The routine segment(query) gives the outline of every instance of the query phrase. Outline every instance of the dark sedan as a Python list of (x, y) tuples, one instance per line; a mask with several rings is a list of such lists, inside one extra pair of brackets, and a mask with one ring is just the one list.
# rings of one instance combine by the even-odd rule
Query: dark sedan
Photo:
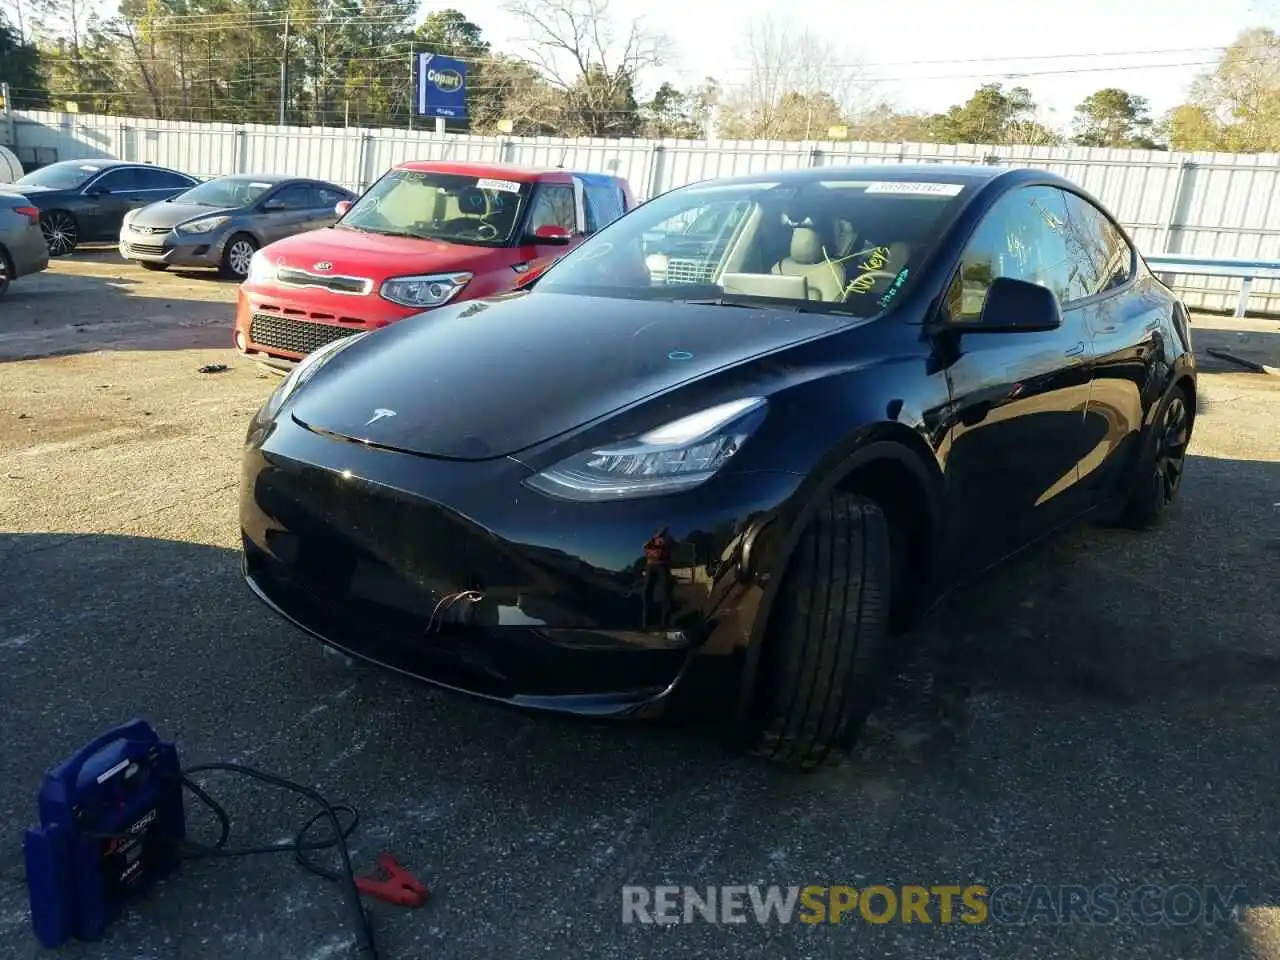
[[(272, 608), (331, 647), (437, 684), (519, 706), (597, 716), (648, 718), (683, 706), (732, 705), (733, 727), (757, 753), (805, 766), (836, 758), (854, 741), (905, 635), (935, 600), (1033, 542), (1086, 517), (1149, 527), (1176, 501), (1196, 410), (1196, 367), (1184, 305), (1148, 268), (1125, 231), (1087, 191), (1051, 173), (983, 167), (893, 165), (787, 171), (699, 183), (660, 196), (593, 235), (522, 293), (451, 306), (332, 343), (303, 360), (256, 415), (246, 436), (240, 506), (244, 572), (251, 589)], [(714, 211), (725, 235), (676, 249), (663, 239)]]
[(227, 276), (244, 279), (255, 250), (291, 235), (332, 225), (340, 218), (335, 208), (339, 202), (355, 200), (354, 192), (326, 181), (272, 174), (268, 175), (231, 175), (204, 182), (183, 193), (126, 215), (119, 237), (120, 255), (156, 271), (172, 266), (216, 267)]
[(131, 211), (184, 191), (201, 182), (195, 177), (168, 168), (109, 159), (61, 161), (41, 167), (25, 175), (13, 184), (0, 186), (0, 191), (23, 193), (40, 210), (40, 223), (50, 255), (55, 256), (69, 255), (81, 242), (116, 241), (124, 217)]

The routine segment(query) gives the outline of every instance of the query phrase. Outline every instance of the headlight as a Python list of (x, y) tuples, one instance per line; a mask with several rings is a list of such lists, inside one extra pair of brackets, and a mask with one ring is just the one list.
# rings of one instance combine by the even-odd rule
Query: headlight
[(324, 363), (339, 351), (365, 336), (372, 331), (364, 331), (329, 343), (307, 354), (290, 372), (286, 378), (267, 400), (260, 414), (260, 419), (269, 420), (275, 417), (288, 399), (310, 379)]
[(525, 484), (542, 493), (566, 499), (582, 501), (606, 501), (672, 493), (692, 488), (709, 480), (733, 456), (764, 419), (768, 401), (757, 396), (722, 404), (676, 420), (632, 440), (580, 453), (525, 480)]
[(273, 281), (275, 277), (275, 268), (269, 261), (264, 249), (259, 249), (252, 255), (246, 279), (247, 283), (261, 283)]
[(381, 296), (390, 301), (404, 306), (429, 308), (440, 306), (448, 302), (473, 278), (469, 272), (447, 274), (397, 277), (384, 281), (380, 290)]
[(130, 224), (141, 208), (134, 208), (127, 211), (123, 218), (122, 224), (126, 226)]
[(182, 232), (201, 234), (207, 233), (227, 222), (230, 218), (226, 216), (215, 216), (201, 219), (182, 224), (179, 228)]

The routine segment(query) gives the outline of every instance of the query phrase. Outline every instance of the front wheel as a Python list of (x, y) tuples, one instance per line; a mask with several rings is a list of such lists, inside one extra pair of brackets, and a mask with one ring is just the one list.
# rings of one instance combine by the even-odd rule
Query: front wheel
[(890, 531), (886, 515), (876, 503), (858, 496), (837, 493), (826, 502), (802, 536), (779, 591), (759, 672), (752, 751), (760, 756), (793, 766), (810, 767), (824, 764), (852, 745), (871, 711), (874, 696), (887, 656), (891, 572)]
[(241, 280), (248, 276), (250, 260), (257, 249), (257, 245), (253, 238), (245, 234), (238, 234), (229, 239), (224, 250), (220, 268), (221, 272), (226, 276)]

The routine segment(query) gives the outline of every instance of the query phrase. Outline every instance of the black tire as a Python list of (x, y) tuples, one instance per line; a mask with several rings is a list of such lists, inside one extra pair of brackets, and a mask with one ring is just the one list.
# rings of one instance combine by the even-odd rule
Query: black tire
[(244, 279), (248, 272), (248, 258), (240, 255), (245, 248), (249, 251), (249, 256), (258, 249), (258, 244), (251, 235), (244, 233), (237, 233), (227, 240), (219, 267), (219, 272), (224, 276), (240, 280)]
[(884, 512), (873, 501), (839, 493), (825, 503), (802, 536), (780, 586), (760, 668), (751, 749), (755, 754), (790, 766), (813, 767), (836, 761), (855, 741), (874, 705), (873, 698), (886, 664), (891, 574), (890, 529)]
[(0, 299), (3, 299), (10, 289), (14, 273), (7, 252), (4, 247), (0, 247)]
[(1185, 469), (1185, 459), (1194, 421), (1189, 392), (1180, 385), (1174, 387), (1164, 399), (1153, 422), (1150, 440), (1136, 466), (1129, 497), (1119, 517), (1120, 525), (1134, 529), (1148, 529), (1157, 525), (1178, 498)]
[(169, 265), (163, 262), (135, 261), (144, 269), (158, 272), (167, 270)]
[(68, 255), (76, 249), (79, 239), (78, 224), (72, 215), (64, 211), (54, 210), (40, 216), (40, 224), (50, 256), (55, 257)]

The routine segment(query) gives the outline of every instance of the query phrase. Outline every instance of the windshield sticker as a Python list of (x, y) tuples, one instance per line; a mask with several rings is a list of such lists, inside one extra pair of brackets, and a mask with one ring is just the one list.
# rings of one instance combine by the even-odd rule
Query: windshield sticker
[(896, 277), (890, 287), (882, 297), (878, 301), (879, 306), (883, 308), (887, 308), (905, 282), (908, 276), (908, 270), (904, 268)]
[(489, 178), (480, 178), (477, 183), (478, 189), (485, 189), (511, 193), (519, 193), (521, 185), (516, 182), (505, 180)]
[(890, 181), (870, 183), (865, 189), (865, 193), (872, 194), (923, 195), (934, 196), (957, 196), (963, 189), (963, 184), (956, 184), (925, 182)]

